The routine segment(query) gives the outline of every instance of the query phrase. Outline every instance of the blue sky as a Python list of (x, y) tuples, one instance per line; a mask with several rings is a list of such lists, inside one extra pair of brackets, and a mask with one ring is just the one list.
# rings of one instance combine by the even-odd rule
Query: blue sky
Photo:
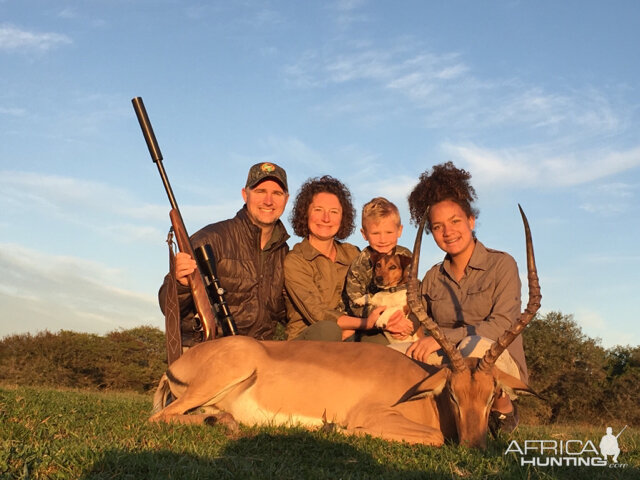
[[(524, 268), (524, 242), (517, 204), (523, 205), (531, 224), (543, 292), (543, 310), (572, 314), (587, 336), (602, 338), (603, 346), (640, 343), (635, 300), (640, 287), (640, 256), (637, 251), (640, 174), (640, 72), (637, 49), (640, 40), (640, 3), (633, 1), (602, 2), (592, 1), (336, 1), (314, 2), (276, 1), (100, 0), (84, 1), (0, 0), (0, 335), (63, 329), (99, 333), (142, 325), (164, 326), (155, 295), (167, 268), (168, 201), (141, 134), (130, 101), (135, 95), (143, 97), (165, 159), (164, 163), (189, 232), (232, 215), (242, 206), (241, 190), (250, 164), (273, 160), (287, 169), (292, 195), (306, 178), (330, 173), (350, 186), (358, 211), (371, 197), (383, 195), (399, 204), (406, 228), (400, 243), (412, 247), (416, 229), (409, 223), (406, 198), (421, 172), (448, 159), (470, 171), (479, 196), (476, 232), (485, 245), (510, 252)], [(421, 272), (443, 257), (429, 236), (423, 244)], [(348, 240), (364, 246), (358, 232)]]

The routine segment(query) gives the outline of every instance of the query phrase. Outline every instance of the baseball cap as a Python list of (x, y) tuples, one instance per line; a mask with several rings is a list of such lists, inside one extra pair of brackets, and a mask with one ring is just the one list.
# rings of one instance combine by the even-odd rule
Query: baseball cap
[(246, 183), (245, 188), (254, 188), (259, 183), (266, 179), (272, 179), (278, 182), (283, 187), (284, 191), (288, 193), (288, 189), (287, 178), (285, 170), (276, 164), (269, 162), (262, 162), (252, 166), (249, 171)]

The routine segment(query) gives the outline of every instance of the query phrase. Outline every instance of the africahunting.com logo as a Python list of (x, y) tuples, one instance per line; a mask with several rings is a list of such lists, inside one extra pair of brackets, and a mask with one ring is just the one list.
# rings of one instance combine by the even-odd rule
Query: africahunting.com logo
[(618, 444), (618, 438), (627, 427), (626, 425), (617, 435), (613, 435), (611, 427), (607, 427), (606, 433), (601, 439), (597, 447), (591, 440), (554, 440), (550, 439), (538, 440), (528, 440), (520, 441), (512, 440), (504, 454), (515, 453), (521, 466), (529, 465), (538, 467), (559, 466), (584, 466), (618, 468), (626, 468), (627, 464), (617, 462), (620, 451)]

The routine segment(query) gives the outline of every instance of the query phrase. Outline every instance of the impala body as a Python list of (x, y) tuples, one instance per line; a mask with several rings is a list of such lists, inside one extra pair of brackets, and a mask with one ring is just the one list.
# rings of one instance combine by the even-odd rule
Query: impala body
[(443, 443), (442, 429), (434, 400), (431, 396), (420, 397), (420, 385), (428, 376), (424, 369), (403, 354), (381, 345), (306, 341), (294, 342), (258, 341), (248, 337), (235, 336), (223, 338), (197, 345), (172, 365), (166, 377), (172, 392), (178, 399), (154, 416), (151, 420), (189, 420), (190, 416), (174, 417), (199, 406), (213, 406), (230, 414), (238, 421), (245, 424), (299, 425), (317, 427), (327, 423), (333, 423), (351, 433), (363, 433), (390, 439), (438, 445)]
[[(290, 342), (260, 341), (242, 336), (226, 337), (196, 345), (173, 363), (161, 380), (154, 398), (154, 413), (150, 421), (204, 422), (212, 414), (188, 415), (189, 411), (205, 406), (225, 412), (241, 423), (252, 425), (299, 425), (315, 427), (330, 423), (350, 434), (368, 434), (386, 439), (441, 446), (447, 438), (469, 446), (485, 448), (489, 413), (496, 394), (501, 391), (529, 391), (527, 385), (497, 369), (494, 362), (532, 318), (539, 305), (540, 296), (529, 229), (526, 219), (522, 213), (526, 231), (530, 297), (527, 308), (520, 318), (481, 358), (463, 358), (459, 351), (449, 343), (435, 323), (427, 317), (417, 296), (418, 283), (416, 275), (423, 225), (418, 230), (412, 266), (412, 275), (407, 294), (410, 308), (438, 342), (451, 363), (437, 367), (420, 364), (392, 349), (379, 345), (360, 343), (297, 341)], [(177, 399), (164, 408), (169, 392)]]

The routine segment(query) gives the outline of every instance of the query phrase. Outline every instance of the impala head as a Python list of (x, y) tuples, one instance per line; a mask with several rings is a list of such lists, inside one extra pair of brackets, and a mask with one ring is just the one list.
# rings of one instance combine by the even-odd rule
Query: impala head
[(411, 310), (441, 347), (450, 362), (438, 372), (427, 378), (412, 390), (415, 395), (438, 395), (439, 401), (447, 402), (457, 428), (457, 436), (461, 445), (485, 449), (490, 409), (499, 391), (512, 392), (518, 391), (533, 393), (522, 381), (495, 368), (495, 362), (500, 355), (522, 331), (533, 317), (540, 306), (541, 297), (534, 256), (530, 230), (526, 216), (519, 206), (525, 229), (529, 295), (529, 301), (519, 320), (509, 329), (487, 350), (482, 358), (464, 358), (459, 350), (447, 339), (438, 326), (426, 313), (419, 298), (417, 273), (424, 226), (428, 216), (428, 211), (423, 215), (416, 235), (407, 296), (408, 303)]

